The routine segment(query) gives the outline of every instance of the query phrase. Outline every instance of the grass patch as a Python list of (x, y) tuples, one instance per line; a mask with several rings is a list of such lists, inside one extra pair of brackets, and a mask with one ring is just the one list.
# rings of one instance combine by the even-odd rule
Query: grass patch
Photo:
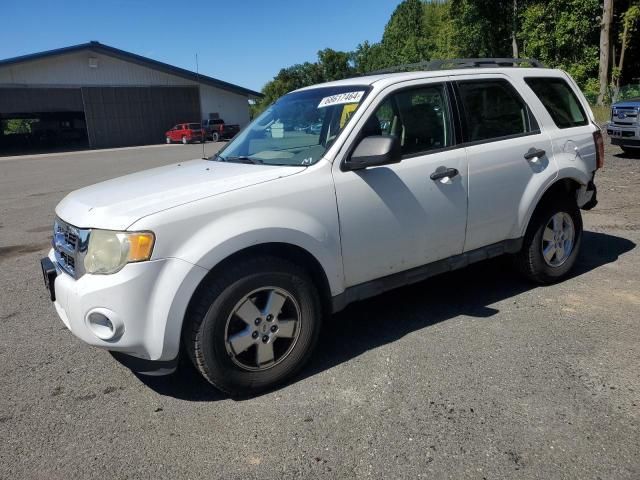
[(595, 117), (596, 121), (600, 124), (604, 123), (610, 120), (611, 110), (611, 106), (607, 105), (601, 106), (591, 105), (591, 108)]

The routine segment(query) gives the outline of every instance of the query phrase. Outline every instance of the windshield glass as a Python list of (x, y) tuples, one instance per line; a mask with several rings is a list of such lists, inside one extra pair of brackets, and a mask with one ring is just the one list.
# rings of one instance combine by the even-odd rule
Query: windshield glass
[(287, 94), (271, 105), (217, 155), (211, 160), (277, 165), (307, 166), (316, 163), (324, 154), (343, 129), (368, 92), (368, 86), (323, 87)]

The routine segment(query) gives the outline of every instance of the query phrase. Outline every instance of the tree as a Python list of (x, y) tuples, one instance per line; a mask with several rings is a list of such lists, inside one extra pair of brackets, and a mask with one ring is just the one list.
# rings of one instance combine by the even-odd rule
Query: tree
[(603, 11), (600, 26), (600, 37), (599, 48), (600, 52), (599, 61), (599, 94), (597, 100), (597, 105), (602, 106), (607, 90), (609, 75), (610, 51), (610, 32), (613, 14), (613, 0), (604, 0)]
[(451, 0), (449, 17), (453, 27), (451, 32), (452, 38), (452, 56), (459, 57), (508, 57), (513, 53), (514, 9), (514, 0), (496, 0), (489, 2), (481, 0)]
[(621, 44), (620, 55), (617, 66), (614, 70), (612, 77), (615, 83), (616, 95), (620, 88), (620, 83), (624, 66), (625, 54), (631, 38), (636, 28), (636, 24), (640, 18), (640, 4), (637, 3), (630, 6), (622, 16), (622, 23), (623, 27), (619, 36), (619, 40)]
[(351, 54), (333, 50), (328, 48), (318, 52), (318, 61), (314, 63), (306, 62), (302, 64), (297, 64), (290, 67), (281, 69), (277, 75), (263, 87), (262, 92), (265, 97), (251, 107), (251, 114), (253, 118), (269, 105), (282, 96), (291, 91), (310, 85), (349, 77), (355, 73), (355, 69), (350, 65)]
[(573, 76), (580, 86), (584, 87), (589, 80), (598, 77), (598, 22), (599, 0), (536, 0), (528, 2), (519, 15), (520, 27), (518, 36), (522, 46), (522, 56), (536, 58), (549, 67), (564, 69)]
[(428, 58), (427, 45), (423, 19), (424, 15), (423, 3), (419, 0), (405, 0), (396, 8), (385, 28), (382, 39), (382, 47), (387, 57), (389, 63), (393, 65), (418, 62)]
[(351, 58), (351, 54), (346, 52), (336, 51), (328, 48), (318, 52), (318, 65), (320, 69), (320, 73), (323, 81), (329, 81), (347, 78), (354, 75), (355, 71), (350, 62)]
[(352, 60), (356, 69), (360, 74), (392, 66), (429, 60), (433, 58), (445, 56), (449, 49), (446, 33), (451, 30), (447, 27), (449, 3), (443, 0), (437, 0), (426, 2), (419, 0), (405, 0), (397, 6), (385, 28), (381, 42), (372, 44), (366, 41), (358, 45), (352, 56)]

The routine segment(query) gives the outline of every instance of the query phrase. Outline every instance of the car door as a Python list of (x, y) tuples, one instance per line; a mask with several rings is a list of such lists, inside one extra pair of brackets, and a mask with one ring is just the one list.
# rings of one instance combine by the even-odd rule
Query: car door
[(171, 129), (170, 133), (170, 137), (172, 141), (177, 141), (180, 139), (178, 135), (178, 133), (180, 126), (178, 125), (176, 125)]
[[(401, 144), (402, 158), (400, 163), (353, 171), (343, 171), (337, 162), (333, 169), (338, 207), (345, 282), (348, 287), (423, 265), (462, 252), (465, 235), (467, 200), (467, 168), (464, 148), (458, 148), (456, 144), (450, 100), (446, 83), (442, 81), (423, 81), (408, 87), (390, 87), (372, 104), (356, 126), (357, 136), (351, 143), (353, 149), (363, 137), (382, 134), (396, 136)], [(347, 154), (339, 160), (349, 160)]]
[(465, 252), (521, 236), (521, 220), (531, 200), (526, 192), (539, 191), (548, 180), (558, 170), (553, 159), (551, 141), (547, 134), (541, 131), (533, 112), (511, 82), (504, 77), (485, 75), (480, 78), (476, 75), (473, 79), (460, 78), (455, 83), (456, 96), (462, 119), (469, 170), (469, 200)]

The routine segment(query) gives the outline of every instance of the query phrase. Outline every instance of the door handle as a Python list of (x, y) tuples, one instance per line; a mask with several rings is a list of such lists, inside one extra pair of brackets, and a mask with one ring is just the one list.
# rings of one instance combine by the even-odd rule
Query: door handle
[(446, 177), (452, 178), (459, 174), (459, 171), (455, 168), (438, 167), (435, 172), (430, 175), (431, 180), (438, 180), (442, 179)]
[(532, 147), (523, 155), (526, 160), (535, 162), (546, 154), (545, 150), (539, 149)]

